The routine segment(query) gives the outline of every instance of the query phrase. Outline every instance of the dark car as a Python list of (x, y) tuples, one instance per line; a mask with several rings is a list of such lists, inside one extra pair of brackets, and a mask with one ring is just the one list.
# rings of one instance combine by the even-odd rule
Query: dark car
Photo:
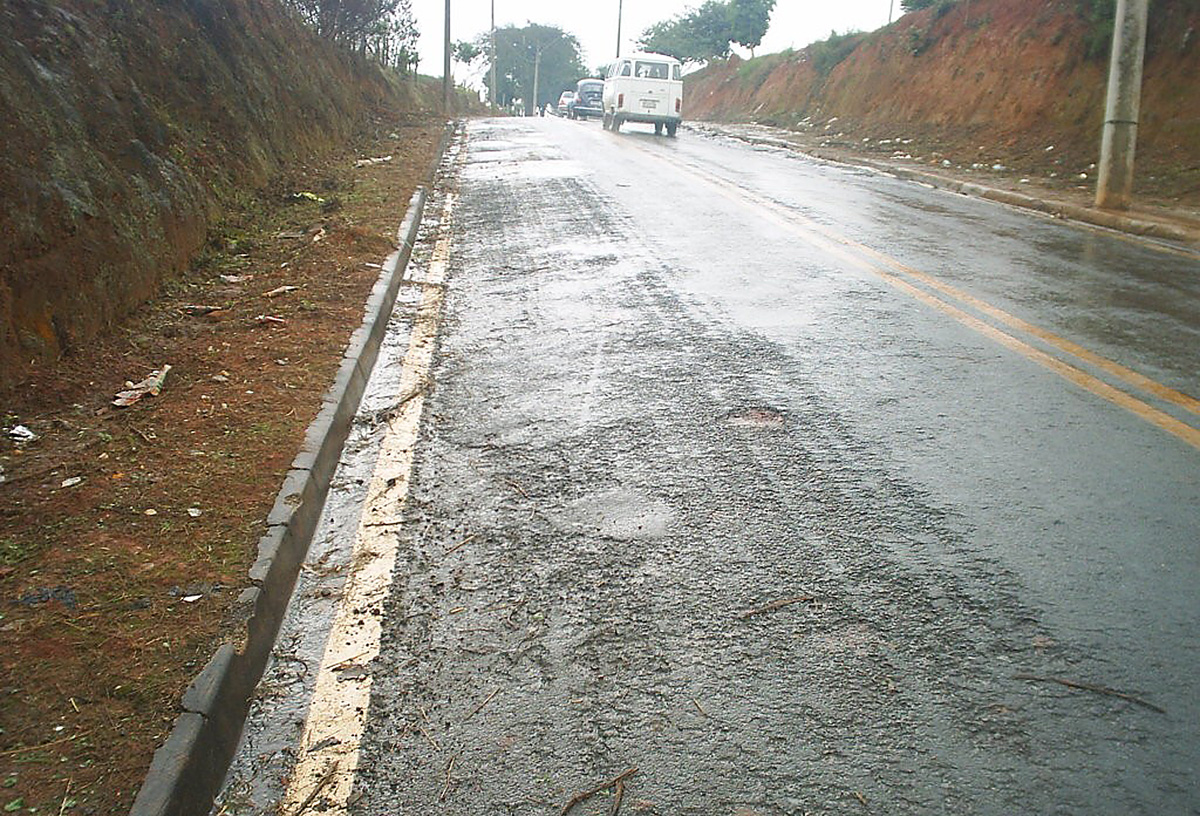
[(590, 117), (601, 117), (603, 113), (602, 102), (604, 80), (588, 78), (578, 81), (573, 100), (569, 107), (568, 114), (572, 119), (586, 119)]

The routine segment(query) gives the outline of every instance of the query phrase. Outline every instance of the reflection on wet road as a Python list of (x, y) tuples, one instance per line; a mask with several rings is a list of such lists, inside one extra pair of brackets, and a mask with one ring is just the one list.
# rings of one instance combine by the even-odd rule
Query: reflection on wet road
[[(557, 119), (475, 121), (441, 175), (409, 276), (424, 283), (403, 299), (291, 612), (220, 807), (227, 813), (273, 812), (277, 801), (332, 814), (557, 814), (583, 794), (572, 813), (704, 814), (895, 813), (1158, 813), (1199, 809), (1200, 717), (1197, 584), (1200, 563), (1200, 260), (870, 173), (685, 133), (675, 140)], [(432, 313), (419, 294), (434, 284), (442, 326), (419, 403), (403, 355)], [(380, 538), (394, 561), (387, 598), (364, 603), (353, 588), (371, 564)], [(421, 421), (413, 440), (388, 443), (397, 401)], [(371, 482), (390, 443), (402, 448), (412, 470)], [(315, 728), (315, 714), (342, 709), (361, 725), (352, 734)], [(362, 620), (378, 638), (365, 647), (327, 633)], [(381, 508), (371, 497), (402, 481), (408, 494)]]

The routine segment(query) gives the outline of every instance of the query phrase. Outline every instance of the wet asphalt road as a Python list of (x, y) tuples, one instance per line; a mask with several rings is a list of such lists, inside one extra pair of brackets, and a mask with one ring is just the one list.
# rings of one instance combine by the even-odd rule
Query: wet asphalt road
[[(622, 814), (1012, 813), (1200, 813), (1200, 654), (1200, 451), (1181, 429), (1200, 427), (1188, 401), (1131, 387), (1107, 360), (1183, 394), (1200, 394), (1200, 258), (880, 176), (685, 132), (672, 141), (631, 125), (613, 136), (594, 123), (519, 119), (469, 123), (462, 161), (446, 165), (430, 208), (454, 191), (445, 309), (398, 544), (379, 657), (370, 662), (370, 705), (350, 814), (558, 814), (572, 797), (627, 770)], [(324, 629), (341, 587), (379, 423), (370, 420), (397, 395), (394, 375), (415, 301), (402, 303), (290, 616), (222, 803), (228, 813), (270, 812), (293, 760)], [(601, 792), (570, 812), (608, 814), (614, 797)], [(428, 263), (435, 217), (413, 264)], [(1120, 691), (1069, 688), (1049, 677)], [(1068, 354), (1058, 338), (1101, 358)]]

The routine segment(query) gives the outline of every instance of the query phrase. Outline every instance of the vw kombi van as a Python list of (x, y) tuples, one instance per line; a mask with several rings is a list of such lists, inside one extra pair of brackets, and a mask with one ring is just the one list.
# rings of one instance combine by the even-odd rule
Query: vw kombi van
[(668, 135), (674, 137), (682, 118), (682, 86), (681, 63), (673, 57), (647, 52), (638, 52), (619, 59), (608, 66), (603, 89), (603, 125), (614, 132), (618, 131), (624, 122), (653, 123), (656, 134), (661, 134), (665, 127)]

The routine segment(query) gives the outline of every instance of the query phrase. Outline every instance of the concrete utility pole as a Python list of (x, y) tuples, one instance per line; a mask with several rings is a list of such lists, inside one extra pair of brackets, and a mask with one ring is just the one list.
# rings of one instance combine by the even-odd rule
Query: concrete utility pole
[(539, 77), (541, 53), (540, 46), (535, 53), (535, 60), (533, 82), (532, 96), (533, 112), (536, 113), (536, 109), (538, 105), (538, 93)]
[(445, 110), (448, 114), (451, 109), (451, 35), (450, 20), (451, 9), (450, 0), (445, 0), (444, 52), (443, 94)]
[(1134, 160), (1139, 113), (1149, 0), (1118, 0), (1114, 25), (1113, 43), (1095, 203), (1097, 207), (1109, 209), (1126, 209), (1131, 204), (1134, 175)]
[(622, 10), (623, 0), (618, 0), (618, 10), (617, 33), (616, 58), (620, 59), (621, 43), (621, 30)]
[(496, 64), (496, 38), (495, 15), (495, 0), (492, 0), (491, 5), (490, 66), (490, 102), (492, 110), (495, 111), (497, 106), (496, 87), (496, 77), (497, 73)]

